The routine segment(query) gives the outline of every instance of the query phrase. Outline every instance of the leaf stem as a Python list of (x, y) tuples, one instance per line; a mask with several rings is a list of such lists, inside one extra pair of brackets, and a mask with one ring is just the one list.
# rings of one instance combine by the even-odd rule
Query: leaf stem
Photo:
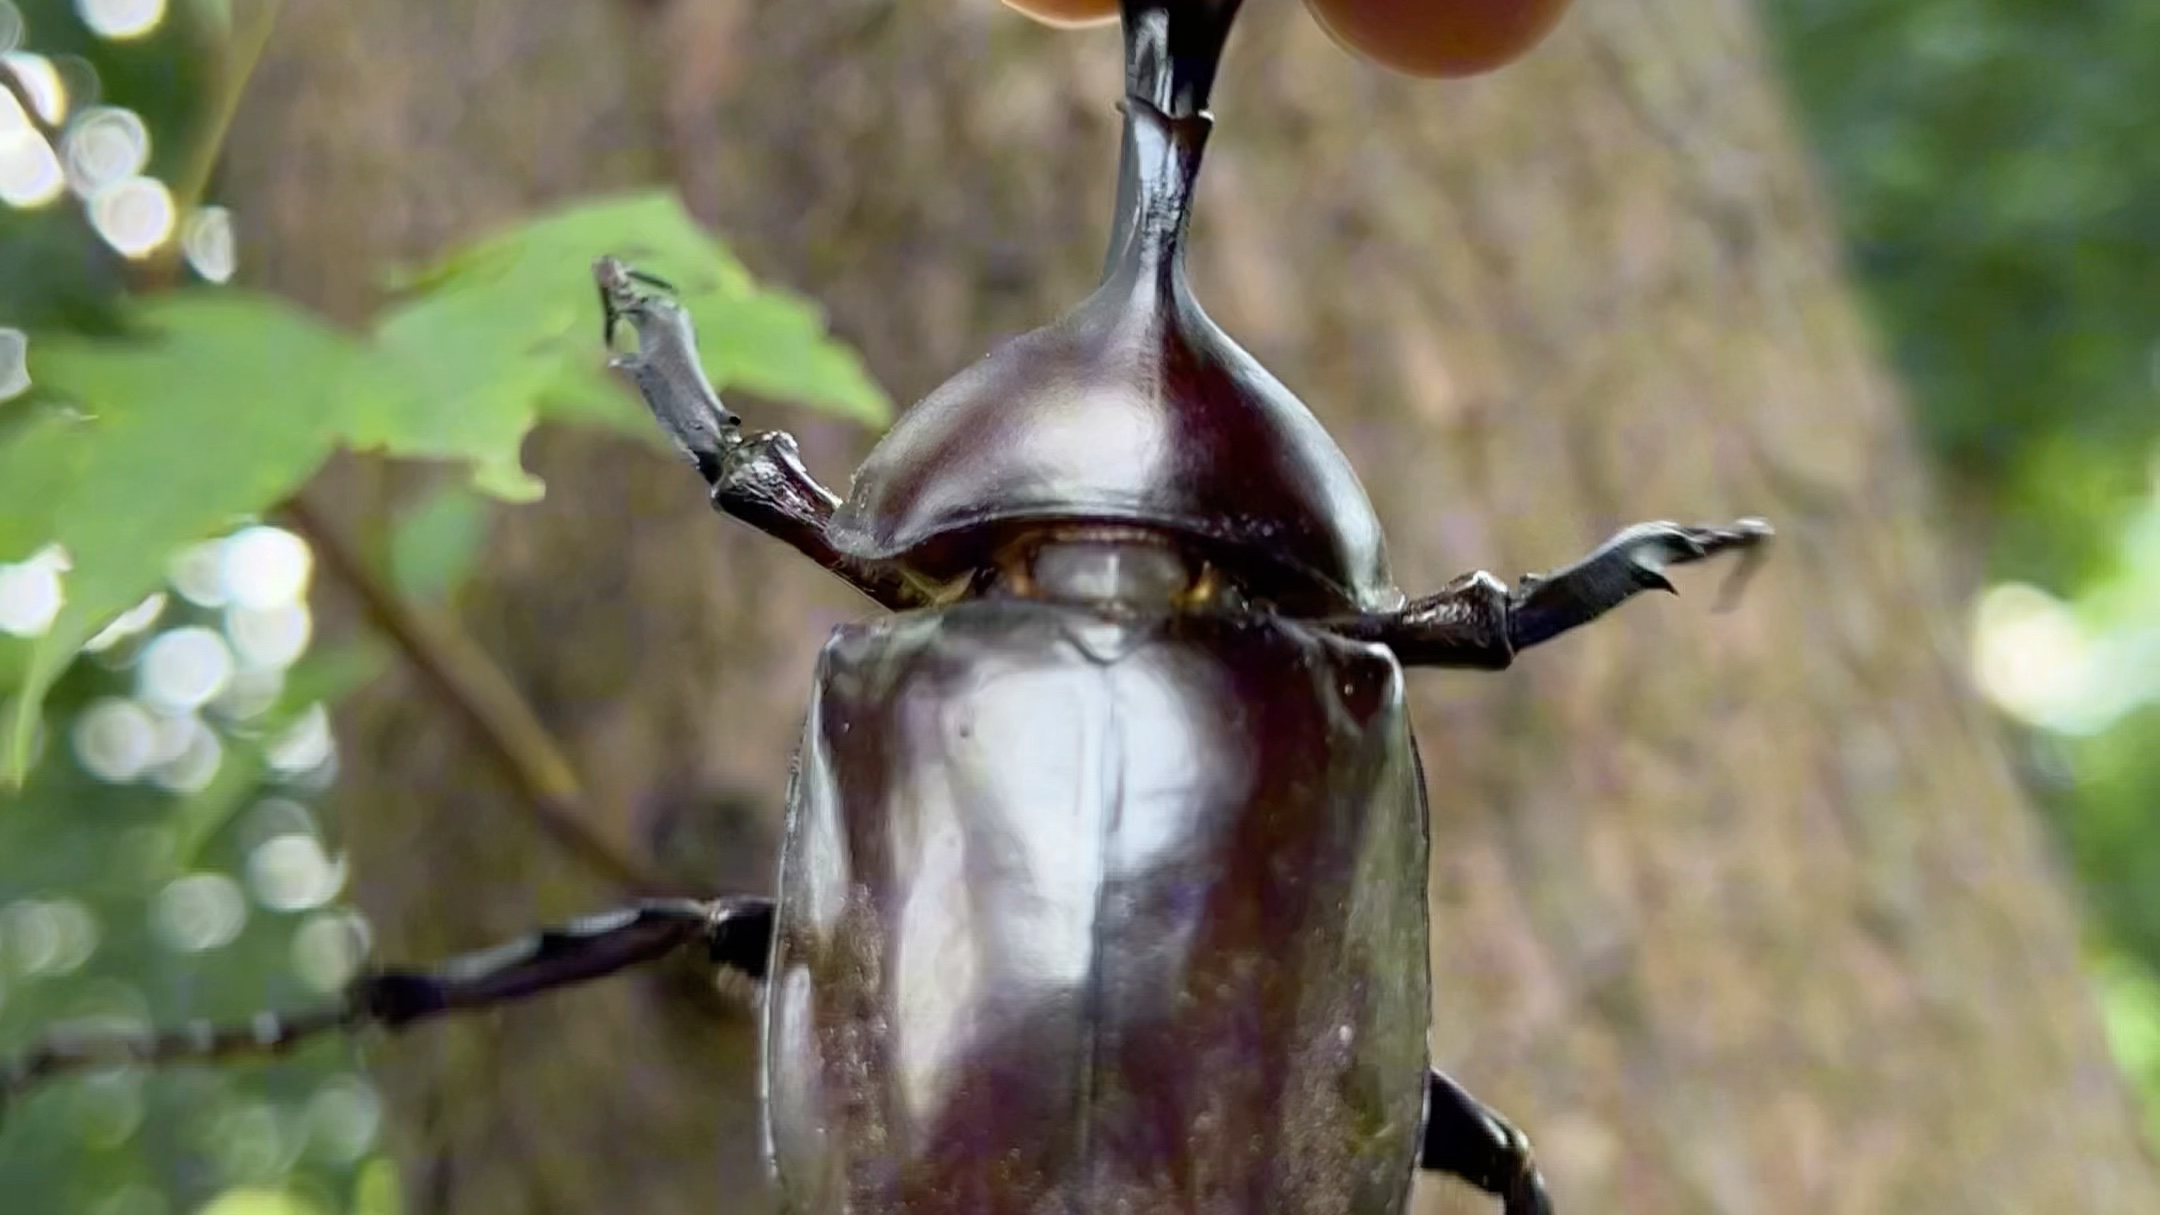
[(244, 93), (262, 59), (269, 38), (283, 9), (282, 0), (260, 0), (252, 7), (250, 20), (236, 26), (207, 127), (191, 147), (191, 154), (170, 187), (176, 206), (184, 212), (199, 202), (220, 157)]
[(533, 821), (554, 841), (593, 870), (631, 894), (660, 894), (666, 884), (587, 826), (588, 810), (579, 780), (564, 751), (504, 673), (456, 626), (421, 613), (378, 576), (349, 540), (302, 493), (285, 502), (283, 514), (313, 545), (321, 564), (355, 593), (372, 623), (396, 645), (409, 664), (477, 734), (522, 796)]
[(34, 129), (52, 143), (56, 153), (60, 150), (58, 146), (62, 128), (45, 118), (39, 108), (36, 99), (19, 77), (13, 67), (0, 61), (0, 84), (15, 100)]

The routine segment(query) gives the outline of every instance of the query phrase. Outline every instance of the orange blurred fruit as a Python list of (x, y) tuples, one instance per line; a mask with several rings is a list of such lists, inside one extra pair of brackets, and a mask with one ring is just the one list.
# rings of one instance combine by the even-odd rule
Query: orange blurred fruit
[(1396, 71), (1423, 77), (1461, 77), (1497, 69), (1527, 53), (1555, 27), (1568, 8), (1568, 0), (1306, 0), (1308, 8), (1330, 36), (1355, 54)]

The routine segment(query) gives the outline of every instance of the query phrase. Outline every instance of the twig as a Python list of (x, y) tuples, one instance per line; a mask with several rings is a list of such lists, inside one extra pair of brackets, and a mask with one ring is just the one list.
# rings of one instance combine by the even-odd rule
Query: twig
[(285, 503), (284, 514), (311, 542), (322, 565), (355, 593), (371, 621), (392, 640), (416, 672), (471, 726), (524, 798), (533, 820), (566, 851), (631, 894), (657, 894), (666, 886), (642, 865), (587, 828), (583, 791), (573, 768), (560, 746), (507, 677), (478, 647), (453, 627), (419, 613), (380, 578), (344, 536), (301, 493)]
[(35, 99), (12, 66), (0, 61), (0, 87), (4, 87), (13, 97), (33, 127), (54, 146), (57, 153), (62, 132), (61, 127), (47, 119), (40, 110)]
[(216, 93), (206, 130), (194, 143), (178, 174), (170, 184), (175, 201), (182, 210), (199, 203), (221, 154), (241, 100), (261, 58), (282, 10), (282, 0), (259, 0), (246, 26), (236, 29), (226, 64), (227, 69)]

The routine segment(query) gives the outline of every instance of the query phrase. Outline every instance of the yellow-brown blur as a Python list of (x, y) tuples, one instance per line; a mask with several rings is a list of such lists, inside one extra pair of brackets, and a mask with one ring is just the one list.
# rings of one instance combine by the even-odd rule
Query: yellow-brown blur
[(1119, 0), (1002, 0), (1010, 7), (1046, 24), (1063, 28), (1076, 28), (1106, 24), (1117, 20), (1119, 12)]

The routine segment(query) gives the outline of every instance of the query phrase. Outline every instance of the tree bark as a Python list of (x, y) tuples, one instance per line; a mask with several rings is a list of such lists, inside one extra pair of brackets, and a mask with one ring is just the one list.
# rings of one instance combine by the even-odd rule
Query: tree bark
[[(1411, 675), (1433, 801), (1436, 1058), (1529, 1130), (1564, 1212), (1761, 1215), (2160, 1210), (2160, 1183), (2098, 1029), (2065, 882), (1959, 673), (1955, 598), (1938, 561), (1924, 468), (1838, 268), (1833, 237), (1743, 2), (1640, 0), (1583, 5), (1543, 51), (1494, 78), (1435, 86), (1389, 77), (1338, 52), (1296, 4), (1250, 4), (1224, 67), (1193, 252), (1200, 299), (1332, 427), (1388, 522), (1398, 577), (1413, 594), (1479, 564), (1512, 574), (1563, 563), (1629, 520), (1771, 515), (1783, 538), (1737, 612), (1712, 614), (1709, 574), (1492, 675)], [(563, 3), (559, 0), (293, 0), (239, 122), (226, 181), (260, 278), (341, 315), (363, 313), (378, 269), (573, 195), (671, 179), (759, 273), (817, 297), (901, 402), (1081, 298), (1099, 268), (1115, 163), (1116, 35), (1040, 30), (986, 0)], [(842, 589), (704, 508), (694, 478), (621, 443), (546, 434), (528, 452), (551, 489), (543, 505), (504, 513), (462, 623), (503, 663), (582, 768), (602, 833), (699, 885), (768, 885), (774, 823), (815, 653), (831, 623), (866, 613)], [(751, 1030), (656, 980), (627, 982), (412, 1037), (378, 1051), (415, 1213), (753, 1211), (767, 1207), (755, 1136)], [(422, 958), (490, 941), (611, 897), (533, 832), (479, 750), (403, 677), (345, 713), (343, 827), (383, 954)], [(839, 482), (870, 437), (761, 402), (732, 400), (756, 424), (794, 426), (815, 469)], [(326, 481), (356, 523), (376, 515), (383, 479), (348, 467)], [(1434, 1184), (1422, 1202), (1480, 1209)]]

